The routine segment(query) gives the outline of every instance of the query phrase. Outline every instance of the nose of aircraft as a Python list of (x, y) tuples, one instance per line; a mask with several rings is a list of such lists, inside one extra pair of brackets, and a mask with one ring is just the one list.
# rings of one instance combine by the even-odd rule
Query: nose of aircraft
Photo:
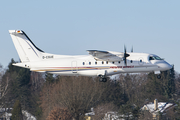
[(172, 68), (172, 65), (171, 65), (165, 61), (161, 63), (156, 64), (160, 67), (158, 68), (161, 68), (161, 70), (168, 70)]

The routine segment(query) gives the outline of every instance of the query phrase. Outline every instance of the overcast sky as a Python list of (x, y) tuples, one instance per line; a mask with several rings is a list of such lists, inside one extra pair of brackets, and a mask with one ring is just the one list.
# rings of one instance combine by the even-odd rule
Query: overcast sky
[(5, 69), (12, 58), (17, 61), (20, 59), (16, 51), (11, 38), (8, 32), (11, 29), (20, 29), (24, 31), (36, 45), (45, 52), (68, 55), (87, 55), (86, 50), (94, 49), (103, 50), (116, 51), (123, 52), (124, 44), (126, 45), (128, 51), (130, 52), (132, 45), (134, 49), (134, 52), (151, 53), (155, 54), (163, 58), (168, 62), (174, 64), (176, 72), (180, 72), (180, 32), (180, 0), (151, 0), (147, 1), (143, 0), (91, 0), (39, 0), (31, 0), (27, 1), (23, 0), (4, 0), (0, 2), (0, 52), (0, 63)]

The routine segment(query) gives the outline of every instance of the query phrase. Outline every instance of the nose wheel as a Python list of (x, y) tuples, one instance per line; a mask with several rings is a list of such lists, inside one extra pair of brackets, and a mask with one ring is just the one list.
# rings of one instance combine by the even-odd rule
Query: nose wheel
[(159, 73), (157, 76), (158, 79), (161, 79), (161, 75)]
[(159, 71), (153, 71), (155, 72), (153, 73), (157, 75), (157, 79), (161, 79), (161, 72)]

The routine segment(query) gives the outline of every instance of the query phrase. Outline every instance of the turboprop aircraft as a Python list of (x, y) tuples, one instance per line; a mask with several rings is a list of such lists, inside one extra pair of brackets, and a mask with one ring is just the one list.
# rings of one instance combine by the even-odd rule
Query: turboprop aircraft
[(49, 73), (62, 75), (69, 76), (99, 76), (101, 82), (106, 82), (107, 80), (107, 76), (109, 76), (121, 73), (129, 73), (150, 72), (154, 72), (160, 79), (160, 75), (161, 71), (164, 71), (172, 68), (172, 66), (164, 60), (154, 54), (140, 53), (133, 53), (135, 52), (128, 53), (126, 52), (126, 48), (124, 48), (124, 52), (103, 51), (97, 50), (87, 50), (88, 53), (89, 51), (89, 55), (78, 55), (74, 56), (66, 55), (59, 55), (47, 53), (43, 52), (42, 50), (35, 46), (35, 45), (25, 33), (24, 31), (20, 30), (9, 30), (9, 32), (19, 56), (21, 61), (20, 63), (14, 63), (13, 65), (21, 67), (30, 69), (31, 71), (42, 72), (47, 72)]

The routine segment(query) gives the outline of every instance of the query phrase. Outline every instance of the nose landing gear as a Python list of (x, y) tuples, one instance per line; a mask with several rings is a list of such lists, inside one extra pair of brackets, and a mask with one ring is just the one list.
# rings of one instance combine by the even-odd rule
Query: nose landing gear
[(157, 79), (161, 79), (161, 72), (159, 71), (153, 71), (155, 72), (153, 73), (157, 75)]
[(157, 76), (158, 79), (161, 79), (161, 75), (159, 73)]

